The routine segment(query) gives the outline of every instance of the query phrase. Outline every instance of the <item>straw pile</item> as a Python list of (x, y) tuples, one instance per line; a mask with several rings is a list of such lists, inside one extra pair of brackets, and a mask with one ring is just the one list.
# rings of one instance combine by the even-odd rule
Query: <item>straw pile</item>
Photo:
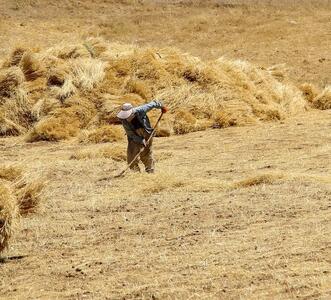
[(41, 198), (41, 194), (44, 187), (44, 182), (39, 179), (28, 179), (29, 176), (23, 174), (22, 169), (16, 166), (1, 166), (0, 169), (0, 253), (8, 247), (8, 243), (16, 229), (16, 225), (20, 216), (24, 216), (36, 212), (39, 206)]
[(282, 119), (289, 115), (298, 113), (307, 109), (309, 102), (314, 107), (325, 109), (329, 106), (329, 89), (317, 96), (313, 90), (309, 95), (310, 100), (306, 100), (304, 88), (300, 89), (289, 82), (279, 68), (262, 69), (244, 61), (234, 61), (223, 58), (209, 62), (204, 62), (197, 58), (172, 48), (161, 49), (145, 48), (106, 42), (96, 38), (90, 38), (81, 44), (73, 45), (61, 45), (39, 52), (35, 52), (20, 48), (14, 50), (0, 68), (0, 135), (17, 135), (26, 134), (26, 141), (31, 142), (42, 140), (55, 141), (78, 136), (82, 130), (94, 130), (90, 135), (92, 143), (105, 141), (98, 136), (106, 127), (101, 126), (119, 123), (115, 116), (122, 103), (127, 102), (139, 105), (153, 99), (161, 99), (171, 110), (160, 125), (159, 135), (181, 134), (213, 127), (222, 127), (251, 124)]

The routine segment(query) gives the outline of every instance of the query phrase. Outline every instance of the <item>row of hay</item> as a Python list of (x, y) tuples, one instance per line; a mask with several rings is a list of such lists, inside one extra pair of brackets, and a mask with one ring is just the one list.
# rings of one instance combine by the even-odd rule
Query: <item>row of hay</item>
[(29, 181), (20, 168), (11, 166), (0, 167), (0, 253), (8, 247), (9, 241), (16, 230), (19, 218), (35, 212), (39, 205), (41, 193), (44, 187), (44, 183), (42, 181), (38, 180)]
[(74, 137), (80, 134), (82, 130), (94, 130), (113, 123), (114, 137), (118, 133), (116, 114), (122, 103), (127, 102), (140, 105), (154, 98), (163, 100), (170, 109), (160, 127), (159, 135), (181, 134), (213, 127), (222, 127), (252, 124), (267, 121), (278, 120), (306, 110), (309, 105), (321, 109), (330, 108), (330, 87), (320, 94), (308, 85), (298, 88), (286, 80), (286, 76), (279, 66), (266, 69), (257, 67), (247, 62), (222, 58), (209, 62), (204, 62), (197, 58), (172, 48), (161, 49), (145, 48), (106, 42), (96, 38), (90, 38), (81, 44), (73, 45), (61, 45), (41, 51), (17, 48), (8, 56), (0, 68), (0, 136), (26, 134), (26, 140), (30, 142), (41, 140), (55, 141)]

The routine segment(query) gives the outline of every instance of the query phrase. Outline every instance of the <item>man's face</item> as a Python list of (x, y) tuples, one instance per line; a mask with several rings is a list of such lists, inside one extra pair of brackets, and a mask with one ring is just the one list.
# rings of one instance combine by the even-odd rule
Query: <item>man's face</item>
[(126, 120), (129, 122), (131, 122), (135, 115), (133, 112)]

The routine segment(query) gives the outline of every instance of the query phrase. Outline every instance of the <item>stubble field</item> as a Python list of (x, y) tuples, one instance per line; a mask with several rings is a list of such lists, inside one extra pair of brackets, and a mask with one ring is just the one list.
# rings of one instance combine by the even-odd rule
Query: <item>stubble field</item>
[[(331, 110), (315, 109), (307, 99), (307, 105), (298, 105), (300, 111), (288, 114), (275, 105), (284, 115), (275, 117), (267, 111), (259, 112), (261, 120), (253, 124), (218, 123), (199, 131), (154, 139), (157, 174), (129, 174), (119, 179), (104, 179), (125, 167), (125, 140), (104, 143), (84, 142), (84, 134), (71, 137), (67, 140), (26, 142), (25, 134), (0, 138), (0, 151), (3, 166), (14, 166), (23, 170), (25, 178), (43, 180), (45, 186), (40, 193), (40, 208), (35, 212), (22, 217), (7, 250), (0, 254), (0, 299), (330, 299), (331, 293)], [(248, 1), (244, 3), (240, 1), (165, 1), (56, 1), (1, 1), (0, 6), (0, 61), (4, 60), (16, 46), (46, 49), (59, 44), (79, 43), (88, 36), (100, 36), (106, 40), (144, 47), (175, 47), (207, 61), (223, 56), (227, 59), (242, 59), (265, 69), (273, 65), (286, 64), (288, 79), (296, 86), (312, 82), (320, 92), (330, 83), (331, 9), (329, 1)], [(229, 81), (230, 91), (237, 91), (238, 97), (246, 94), (230, 85), (235, 81)], [(214, 92), (208, 82), (198, 91)], [(268, 77), (266, 83), (275, 82)], [(211, 81), (213, 87), (219, 83)]]

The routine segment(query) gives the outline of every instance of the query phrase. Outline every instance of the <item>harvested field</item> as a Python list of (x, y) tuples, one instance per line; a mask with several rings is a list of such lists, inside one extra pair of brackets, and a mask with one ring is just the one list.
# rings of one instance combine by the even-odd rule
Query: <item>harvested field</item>
[(0, 287), (5, 299), (26, 295), (28, 291), (31, 298), (78, 298), (84, 295), (89, 299), (103, 299), (106, 294), (115, 299), (126, 298), (186, 298), (193, 295), (195, 299), (208, 298), (285, 299), (299, 297), (325, 299), (331, 296), (330, 243), (331, 226), (330, 221), (331, 179), (330, 175), (331, 113), (314, 111), (283, 122), (250, 127), (217, 129), (194, 133), (183, 136), (156, 139), (156, 158), (167, 152), (167, 158), (158, 160), (156, 175), (139, 175), (129, 174), (123, 179), (104, 181), (98, 179), (115, 173), (124, 166), (123, 162), (101, 157), (86, 159), (69, 159), (78, 151), (99, 153), (112, 144), (82, 145), (37, 143), (33, 146), (7, 139), (1, 151), (4, 158), (20, 162), (21, 157), (38, 162), (30, 165), (29, 169), (47, 175), (49, 182), (44, 191), (46, 209), (42, 212), (27, 219), (8, 255), (29, 255), (22, 261), (10, 261), (0, 266), (3, 278)]
[[(331, 298), (331, 83), (330, 0), (311, 1), (217, 0), (195, 1), (110, 0), (80, 1), (17, 0), (0, 2), (0, 158), (0, 299), (327, 299)], [(154, 142), (156, 174), (128, 173), (122, 178), (112, 178), (126, 167), (126, 137), (115, 115), (122, 103), (144, 104), (154, 98), (163, 100), (169, 109), (158, 128)], [(154, 125), (160, 111), (151, 111), (148, 115)]]

